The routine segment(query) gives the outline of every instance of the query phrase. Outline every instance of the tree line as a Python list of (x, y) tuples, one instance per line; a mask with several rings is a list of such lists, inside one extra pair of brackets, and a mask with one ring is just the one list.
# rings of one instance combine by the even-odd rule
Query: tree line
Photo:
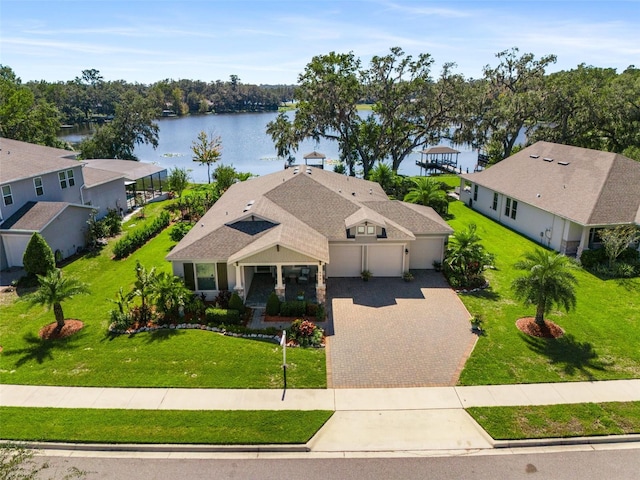
[[(516, 152), (518, 135), (524, 130), (529, 142), (543, 140), (620, 153), (640, 161), (640, 70), (631, 65), (620, 74), (614, 69), (580, 65), (571, 70), (547, 74), (548, 67), (557, 61), (555, 54), (537, 58), (531, 53), (520, 54), (518, 47), (496, 53), (497, 65), (484, 67), (482, 79), (468, 79), (455, 72), (455, 63), (445, 63), (437, 79), (432, 76), (433, 58), (428, 54), (421, 54), (414, 58), (395, 46), (387, 55), (373, 57), (367, 67), (351, 53), (331, 53), (314, 57), (300, 76), (295, 95), (297, 106), (294, 118), (281, 114), (267, 128), (279, 155), (285, 158), (295, 152), (303, 139), (331, 139), (339, 144), (343, 164), (355, 175), (356, 169), (367, 177), (378, 161), (388, 162), (393, 171), (397, 171), (402, 161), (415, 149), (444, 140), (485, 150), (491, 162), (497, 162)], [(371, 103), (371, 113), (364, 115), (356, 106), (363, 101)]]
[[(485, 151), (491, 162), (501, 161), (522, 146), (517, 144), (519, 134), (524, 130), (528, 142), (543, 140), (620, 153), (640, 161), (640, 70), (632, 65), (619, 74), (615, 69), (581, 65), (574, 69), (547, 74), (547, 70), (557, 59), (551, 54), (537, 58), (531, 53), (521, 54), (516, 47), (496, 54), (496, 64), (484, 66), (482, 79), (466, 78), (456, 71), (455, 63), (446, 63), (437, 77), (432, 74), (434, 59), (427, 53), (413, 57), (394, 46), (387, 55), (373, 57), (367, 67), (352, 53), (332, 53), (315, 56), (299, 76), (297, 85), (261, 86), (243, 84), (235, 74), (227, 81), (162, 80), (151, 85), (133, 84), (122, 81), (105, 81), (98, 70), (88, 69), (72, 81), (51, 83), (43, 81), (22, 83), (9, 66), (0, 66), (0, 136), (53, 146), (62, 146), (56, 135), (60, 125), (94, 121), (107, 123), (81, 149), (83, 158), (134, 158), (133, 149), (139, 143), (157, 144), (157, 126), (153, 121), (165, 111), (174, 114), (275, 110), (284, 102), (295, 101), (294, 117), (282, 113), (266, 127), (279, 155), (286, 158), (292, 155), (304, 139), (331, 139), (338, 143), (343, 164), (350, 174), (361, 173), (366, 177), (378, 162), (387, 162), (395, 172), (406, 157), (416, 149), (445, 140)], [(366, 114), (357, 107), (364, 102), (372, 109)]]

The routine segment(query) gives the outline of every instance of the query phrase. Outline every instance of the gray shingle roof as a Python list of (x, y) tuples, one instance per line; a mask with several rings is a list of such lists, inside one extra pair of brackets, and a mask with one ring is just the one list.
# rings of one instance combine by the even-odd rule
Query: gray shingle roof
[(75, 160), (76, 152), (28, 143), (10, 139), (0, 138), (0, 183), (4, 184), (18, 180), (29, 178), (74, 167), (79, 167), (79, 162)]
[(117, 173), (126, 178), (126, 180), (133, 181), (161, 172), (166, 171), (166, 168), (149, 163), (127, 160), (98, 159), (82, 160), (86, 167), (103, 170), (110, 172)]
[(538, 142), (481, 172), (460, 175), (464, 179), (583, 225), (611, 225), (636, 222), (640, 215), (640, 163), (618, 154), (546, 142)]
[[(386, 225), (388, 239), (414, 239), (413, 228), (420, 234), (449, 234), (452, 230), (432, 209), (407, 207), (401, 202), (390, 201), (379, 184), (318, 169), (312, 169), (310, 174), (304, 169), (298, 173), (288, 169), (282, 171), (234, 184), (213, 206), (195, 227), (177, 244), (167, 258), (169, 260), (210, 259), (218, 261), (236, 261), (275, 245), (280, 245), (322, 261), (329, 261), (329, 240), (347, 240), (345, 219), (356, 217)], [(271, 222), (274, 226), (266, 229), (266, 222)], [(257, 224), (249, 228), (244, 222)]]
[(124, 175), (120, 173), (113, 172), (96, 168), (92, 168), (86, 165), (83, 169), (83, 176), (86, 188), (90, 188), (106, 183), (119, 179), (124, 179)]
[[(37, 202), (29, 201), (1, 224), (0, 230), (22, 230), (38, 232), (45, 228), (48, 224), (62, 213), (67, 208), (73, 204), (66, 202)], [(82, 207), (88, 210), (91, 207)]]

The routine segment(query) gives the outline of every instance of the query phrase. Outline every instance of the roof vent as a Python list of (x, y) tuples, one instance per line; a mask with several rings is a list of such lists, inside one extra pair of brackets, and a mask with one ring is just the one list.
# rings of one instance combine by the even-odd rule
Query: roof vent
[(570, 162), (562, 161), (558, 161), (560, 162), (556, 162), (560, 165), (566, 166), (569, 165)]
[(352, 196), (356, 196), (356, 192), (352, 192)]
[(255, 200), (252, 200), (248, 202), (247, 205), (248, 206), (252, 206), (255, 202)]
[(548, 157), (544, 157), (543, 160), (546, 162), (553, 162), (553, 158)]
[(306, 173), (310, 175), (312, 174), (312, 171), (310, 167), (308, 169), (307, 167)]
[(539, 155), (535, 154), (530, 154), (529, 157), (532, 158), (536, 159), (539, 158)]

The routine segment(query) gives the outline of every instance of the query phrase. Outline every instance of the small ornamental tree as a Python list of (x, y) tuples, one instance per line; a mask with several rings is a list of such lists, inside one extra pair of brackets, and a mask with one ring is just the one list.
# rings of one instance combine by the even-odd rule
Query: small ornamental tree
[(53, 252), (45, 240), (40, 234), (36, 232), (32, 236), (27, 246), (23, 256), (23, 263), (26, 273), (31, 276), (42, 275), (46, 275), (56, 268), (54, 254)]
[(278, 315), (280, 312), (281, 301), (280, 300), (275, 292), (271, 292), (270, 296), (268, 298), (265, 311), (266, 315)]
[(240, 314), (243, 314), (245, 310), (245, 306), (242, 300), (239, 295), (235, 292), (232, 293), (229, 303), (229, 309), (237, 310)]

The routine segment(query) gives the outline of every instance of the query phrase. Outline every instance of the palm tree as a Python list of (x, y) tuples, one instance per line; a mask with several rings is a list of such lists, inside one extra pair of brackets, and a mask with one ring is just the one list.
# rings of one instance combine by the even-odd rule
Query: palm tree
[(155, 277), (152, 287), (152, 295), (155, 304), (159, 311), (168, 317), (176, 317), (179, 312), (180, 306), (184, 307), (188, 300), (194, 293), (186, 287), (181, 279), (167, 272), (161, 272)]
[(374, 168), (369, 172), (369, 180), (379, 183), (387, 195), (391, 195), (393, 191), (396, 184), (397, 175), (392, 169), (389, 165), (383, 162), (378, 162)]
[(152, 294), (154, 284), (156, 276), (154, 266), (148, 271), (137, 259), (136, 266), (136, 280), (131, 295), (133, 297), (140, 297), (141, 302), (140, 311), (140, 322), (144, 325), (148, 321), (151, 312), (148, 302), (149, 298)]
[(550, 311), (554, 305), (561, 307), (568, 311), (576, 306), (576, 295), (575, 288), (577, 280), (570, 270), (576, 267), (568, 257), (551, 251), (537, 249), (524, 254), (524, 258), (515, 264), (515, 268), (524, 271), (524, 275), (515, 279), (512, 285), (516, 298), (528, 305), (536, 305), (535, 322), (539, 325), (544, 325), (544, 315)]
[(445, 191), (441, 187), (441, 182), (431, 177), (414, 177), (410, 179), (414, 185), (404, 197), (405, 202), (430, 206), (440, 214), (445, 214), (447, 210), (448, 204)]
[(481, 273), (485, 266), (493, 263), (493, 256), (485, 251), (484, 247), (480, 242), (481, 238), (477, 234), (477, 228), (475, 224), (470, 224), (467, 229), (457, 231), (449, 238), (448, 247), (445, 257), (445, 265), (454, 275), (462, 280), (462, 286), (470, 286), (474, 279)]
[(87, 285), (80, 281), (74, 278), (64, 278), (60, 269), (54, 269), (46, 275), (38, 275), (38, 280), (40, 285), (37, 291), (31, 296), (30, 301), (32, 305), (44, 305), (48, 310), (53, 309), (57, 325), (55, 330), (59, 332), (65, 325), (64, 313), (61, 304), (62, 302), (79, 294), (86, 294), (90, 293)]

